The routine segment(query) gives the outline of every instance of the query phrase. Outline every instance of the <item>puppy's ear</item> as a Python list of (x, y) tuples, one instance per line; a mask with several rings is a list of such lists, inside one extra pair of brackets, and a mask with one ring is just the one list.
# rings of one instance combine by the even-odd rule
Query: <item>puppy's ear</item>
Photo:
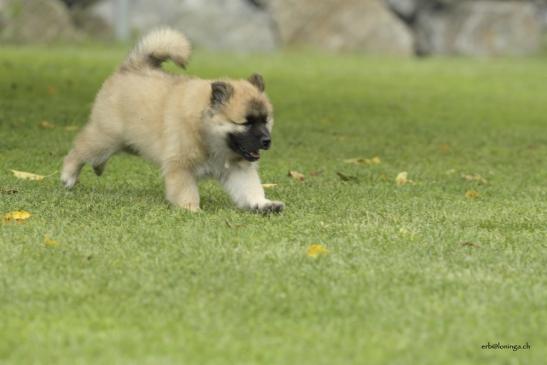
[(211, 104), (216, 105), (225, 104), (229, 100), (233, 93), (233, 88), (230, 84), (220, 81), (211, 83), (211, 88), (212, 91), (211, 96)]
[(249, 82), (256, 87), (259, 91), (264, 92), (265, 90), (265, 83), (263, 78), (260, 74), (256, 73), (253, 73), (248, 79)]

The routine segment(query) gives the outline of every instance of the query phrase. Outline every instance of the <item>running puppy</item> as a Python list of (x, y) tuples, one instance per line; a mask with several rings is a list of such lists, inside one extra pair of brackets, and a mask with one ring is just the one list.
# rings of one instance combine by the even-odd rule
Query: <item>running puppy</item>
[(162, 71), (161, 64), (168, 59), (184, 68), (191, 53), (190, 44), (183, 34), (170, 29), (160, 29), (150, 33), (142, 39), (115, 73), (106, 80), (96, 97), (89, 121), (76, 138), (73, 148), (65, 158), (61, 178), (64, 187), (71, 188), (76, 184), (80, 172), (85, 163), (89, 163), (97, 175), (101, 175), (110, 156), (121, 150), (133, 150), (161, 167), (165, 181), (167, 200), (177, 206), (194, 212), (201, 208), (197, 180), (202, 177), (213, 177), (219, 180), (238, 207), (263, 212), (279, 212), (284, 208), (284, 203), (266, 199), (257, 170), (260, 151), (269, 149), (271, 144), (271, 130), (273, 125), (272, 106), (264, 92), (265, 86), (263, 78), (255, 73), (246, 80), (208, 80), (174, 75)]

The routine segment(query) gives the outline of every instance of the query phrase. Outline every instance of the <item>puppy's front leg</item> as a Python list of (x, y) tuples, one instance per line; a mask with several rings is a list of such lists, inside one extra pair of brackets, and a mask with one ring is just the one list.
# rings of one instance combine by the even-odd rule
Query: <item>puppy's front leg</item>
[(168, 201), (177, 206), (193, 212), (196, 212), (200, 210), (199, 206), (200, 202), (198, 187), (196, 180), (191, 171), (175, 164), (169, 164), (164, 167), (164, 176), (166, 188), (166, 197)]
[(226, 174), (221, 178), (221, 182), (228, 193), (236, 205), (240, 208), (254, 210), (265, 213), (272, 212), (276, 213), (282, 211), (284, 207), (284, 203), (277, 201), (273, 201), (266, 199), (262, 185), (255, 166), (250, 164), (243, 166), (232, 166)]

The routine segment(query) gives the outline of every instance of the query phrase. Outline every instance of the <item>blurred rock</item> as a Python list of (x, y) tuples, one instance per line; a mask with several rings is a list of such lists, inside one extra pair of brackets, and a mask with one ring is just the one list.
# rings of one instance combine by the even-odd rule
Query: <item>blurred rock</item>
[(63, 3), (57, 0), (4, 0), (0, 6), (0, 11), (3, 25), (0, 31), (0, 40), (8, 42), (27, 43), (47, 43), (55, 41), (71, 41), (79, 39), (80, 35), (74, 27), (67, 9)]
[(320, 1), (310, 0), (270, 0), (269, 4), (277, 23), (281, 38), (285, 44), (294, 45), (310, 45), (317, 48), (335, 51), (360, 51), (378, 54), (405, 55), (406, 56), (414, 54), (414, 39), (409, 29), (378, 0), (324, 0)]
[(96, 14), (88, 7), (82, 7), (78, 6), (72, 6), (70, 12), (73, 23), (78, 30), (90, 37), (102, 40), (110, 40), (114, 39), (112, 26), (101, 16)]
[(523, 1), (494, 1), (490, 0), (464, 1), (443, 0), (443, 4), (430, 7), (419, 12), (415, 25), (418, 53), (425, 54), (466, 55), (475, 56), (524, 55), (536, 52), (540, 44), (540, 23), (536, 7), (531, 2)]
[(536, 0), (536, 5), (537, 3), (539, 17), (543, 32), (547, 32), (547, 0)]
[(70, 8), (84, 8), (88, 7), (93, 4), (98, 2), (101, 0), (62, 0), (65, 5)]
[(385, 0), (386, 4), (401, 18), (408, 22), (412, 22), (418, 11), (419, 5), (420, 0)]
[[(183, 31), (196, 46), (211, 49), (237, 51), (270, 51), (278, 48), (278, 40), (276, 36), (275, 27), (271, 14), (266, 10), (260, 0), (219, 0), (164, 0), (160, 2), (145, 0), (134, 0), (131, 4), (130, 25), (133, 31), (141, 34), (157, 26), (168, 25)], [(92, 6), (91, 10), (112, 25), (113, 21), (112, 16), (113, 0), (106, 0)]]

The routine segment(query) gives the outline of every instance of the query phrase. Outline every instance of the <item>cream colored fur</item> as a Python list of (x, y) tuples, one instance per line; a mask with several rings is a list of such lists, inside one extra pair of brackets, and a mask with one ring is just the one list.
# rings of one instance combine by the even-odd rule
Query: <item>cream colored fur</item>
[(226, 140), (227, 134), (241, 130), (251, 102), (258, 101), (265, 106), (269, 116), (267, 126), (271, 130), (273, 122), (271, 105), (265, 94), (247, 80), (222, 80), (232, 87), (233, 93), (227, 102), (216, 106), (211, 105), (211, 80), (179, 76), (163, 72), (160, 62), (169, 59), (182, 66), (186, 65), (190, 52), (190, 45), (183, 35), (171, 29), (155, 30), (143, 38), (116, 72), (106, 80), (96, 97), (89, 121), (75, 139), (74, 147), (65, 158), (61, 179), (66, 188), (71, 188), (76, 184), (81, 169), (86, 162), (92, 165), (97, 175), (102, 174), (106, 163), (111, 155), (123, 149), (130, 148), (161, 167), (165, 182), (167, 200), (177, 206), (193, 211), (200, 210), (197, 180), (202, 177), (213, 177), (219, 180), (238, 207), (263, 211), (280, 211), (284, 204), (266, 199), (257, 171), (257, 163), (247, 161), (228, 148)]

